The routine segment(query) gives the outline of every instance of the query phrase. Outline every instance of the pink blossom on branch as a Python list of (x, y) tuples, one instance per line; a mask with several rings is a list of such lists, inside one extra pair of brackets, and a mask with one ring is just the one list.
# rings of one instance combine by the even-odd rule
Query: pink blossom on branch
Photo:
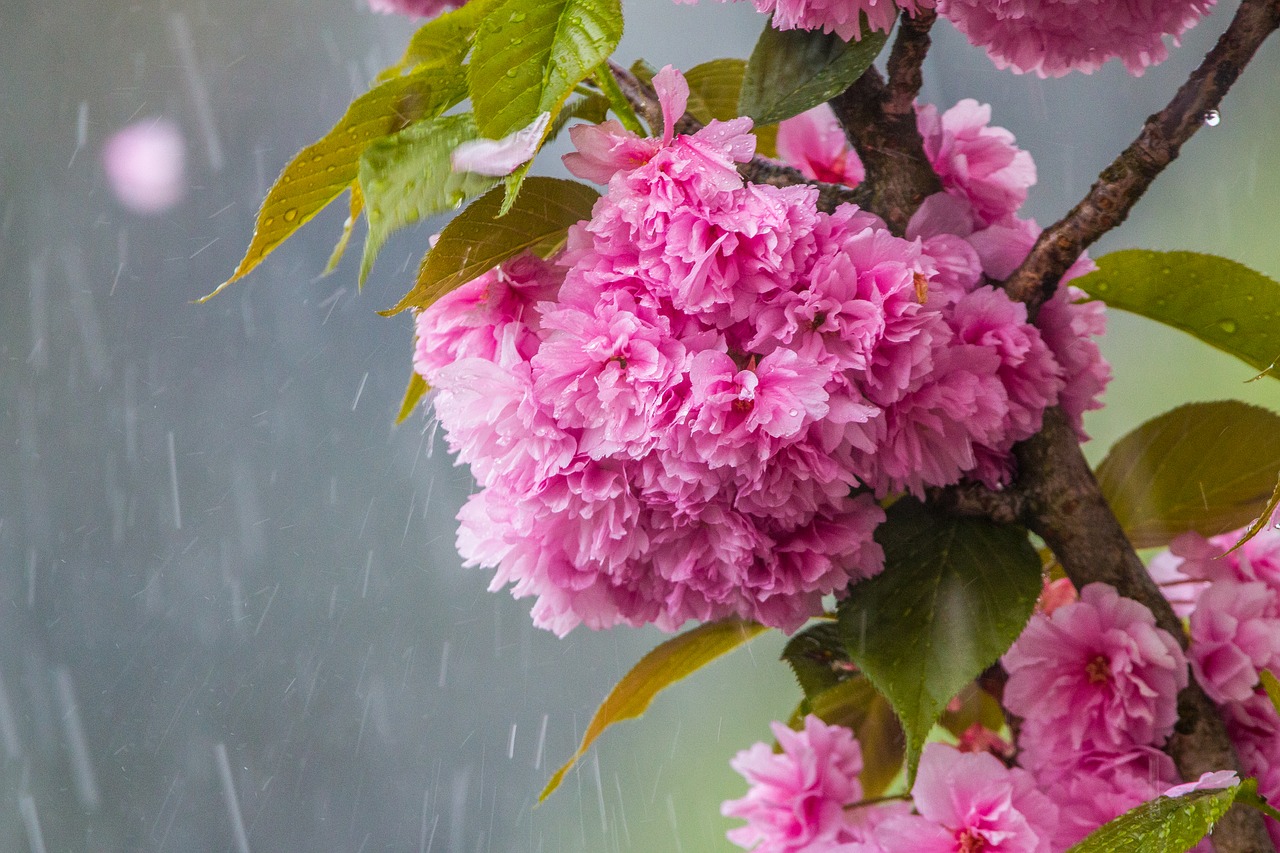
[(1162, 62), (1169, 55), (1163, 39), (1169, 35), (1175, 42), (1215, 5), (1215, 0), (937, 0), (938, 11), (966, 35), (971, 43), (984, 48), (998, 68), (1009, 68), (1018, 73), (1035, 73), (1041, 77), (1060, 77), (1074, 70), (1090, 73), (1112, 58), (1119, 58), (1131, 74), (1140, 75), (1148, 67)]
[(1032, 763), (1062, 764), (1069, 755), (1088, 749), (1116, 752), (1139, 746), (1159, 746), (1169, 736), (1177, 719), (1177, 692), (1188, 684), (1187, 663), (1175, 639), (1155, 624), (1154, 616), (1141, 603), (1119, 596), (1112, 587), (1095, 582), (1082, 589), (1079, 601), (1056, 609), (1051, 616), (1036, 615), (1002, 660), (1010, 676), (1003, 695), (1006, 709), (1025, 720), (1018, 742)]
[[(934, 0), (751, 0), (758, 11), (772, 15), (772, 26), (779, 30), (818, 30), (836, 34), (845, 41), (861, 38), (860, 16), (865, 16), (869, 30), (887, 32), (891, 29), (900, 11), (914, 16), (919, 9), (933, 8)], [(697, 0), (676, 0), (676, 2), (693, 3)]]
[(431, 17), (460, 7), (465, 4), (466, 0), (368, 0), (369, 6), (372, 11), (383, 14), (395, 14), (413, 17)]
[(965, 753), (942, 743), (929, 743), (924, 747), (912, 795), (918, 815), (895, 817), (879, 826), (874, 837), (885, 853), (968, 853), (979, 850), (994, 853), (1051, 853), (1050, 841), (1060, 820), (1057, 806), (1037, 788), (1030, 774), (1018, 768), (1009, 768), (989, 753)]
[(770, 726), (782, 751), (775, 753), (769, 744), (759, 743), (741, 752), (730, 762), (734, 770), (745, 777), (751, 787), (743, 798), (724, 802), (721, 811), (724, 816), (745, 819), (748, 825), (728, 831), (728, 837), (734, 844), (757, 853), (834, 853), (842, 843), (854, 841), (853, 830), (844, 810), (862, 798), (858, 775), (862, 769), (861, 750), (851, 731), (843, 726), (828, 725), (814, 715), (808, 715), (800, 732), (776, 722)]

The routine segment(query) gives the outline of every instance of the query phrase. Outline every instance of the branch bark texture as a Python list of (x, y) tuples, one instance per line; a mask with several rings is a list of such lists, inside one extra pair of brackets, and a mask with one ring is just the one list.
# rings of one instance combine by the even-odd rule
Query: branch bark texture
[(1138, 137), (1101, 174), (1086, 196), (1062, 219), (1043, 231), (1030, 254), (1006, 282), (1006, 288), (1012, 297), (1027, 304), (1032, 317), (1041, 305), (1051, 298), (1063, 274), (1088, 246), (1125, 220), (1131, 210), (1159, 174), (1178, 156), (1181, 148), (1204, 123), (1206, 116), (1220, 105), (1222, 99), (1267, 36), (1280, 26), (1280, 3), (1275, 0), (1244, 0), (1226, 31), (1165, 108), (1148, 119)]

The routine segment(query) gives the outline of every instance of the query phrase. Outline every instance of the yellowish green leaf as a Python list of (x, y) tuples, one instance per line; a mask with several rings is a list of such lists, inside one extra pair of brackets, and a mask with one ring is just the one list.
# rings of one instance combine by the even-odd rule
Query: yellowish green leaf
[(255, 230), (245, 255), (231, 277), (200, 301), (205, 301), (252, 270), (273, 250), (356, 180), (361, 157), (369, 145), (402, 129), (415, 120), (437, 115), (460, 101), (466, 94), (464, 71), (459, 68), (429, 68), (383, 82), (352, 102), (344, 116), (322, 139), (302, 150), (286, 167), (268, 193), (258, 214)]
[(359, 166), (359, 181), (365, 200), (369, 229), (360, 271), (360, 282), (364, 281), (379, 250), (391, 233), (435, 214), (455, 209), (467, 199), (480, 194), (491, 188), (497, 179), (468, 172), (459, 173), (452, 170), (450, 155), (457, 145), (476, 138), (476, 129), (470, 114), (462, 113), (419, 122), (394, 135), (373, 143), (366, 149)]
[(1280, 415), (1237, 401), (1186, 404), (1148, 421), (1117, 442), (1097, 469), (1098, 482), (1135, 548), (1162, 547), (1180, 533), (1193, 530), (1209, 537), (1246, 526), (1264, 514), (1272, 499), (1280, 472)]
[(1265, 374), (1280, 379), (1280, 283), (1240, 263), (1217, 256), (1192, 252), (1160, 252), (1124, 249), (1098, 259), (1099, 269), (1071, 283), (1111, 307), (1129, 311), (1184, 331), (1221, 350), (1235, 356)]
[(424, 396), (430, 390), (430, 386), (420, 374), (413, 372), (400, 406), (395, 422), (399, 424), (406, 420), (412, 413)]
[(496, 0), (469, 0), (463, 7), (445, 13), (426, 22), (413, 35), (401, 59), (381, 73), (379, 80), (389, 79), (421, 66), (461, 67), (473, 43), (476, 32), (482, 20), (496, 4)]
[(763, 625), (735, 618), (728, 618), (702, 625), (668, 640), (650, 652), (614, 687), (589, 724), (578, 749), (568, 762), (553, 775), (538, 798), (544, 801), (560, 784), (565, 775), (584, 754), (593, 742), (610, 726), (621, 721), (640, 717), (659, 692), (728, 652), (744, 644), (765, 630)]
[(498, 140), (530, 124), (539, 114), (550, 111), (553, 120), (572, 91), (612, 54), (622, 34), (622, 14), (618, 0), (500, 0), (482, 22), (476, 35), (475, 50), (468, 73), (472, 103), (481, 137)]
[(1280, 714), (1280, 681), (1274, 673), (1269, 670), (1264, 669), (1259, 672), (1260, 678), (1260, 682), (1278, 714)]
[(363, 209), (363, 197), (358, 183), (352, 183), (350, 191), (349, 216), (344, 222), (340, 237), (322, 274), (326, 276), (335, 271), (343, 256), (348, 245), (356, 223)]

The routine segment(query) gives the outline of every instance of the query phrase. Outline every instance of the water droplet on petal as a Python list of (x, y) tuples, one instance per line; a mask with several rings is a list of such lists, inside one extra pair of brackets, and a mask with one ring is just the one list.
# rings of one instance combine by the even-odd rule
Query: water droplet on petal
[(1206, 126), (1215, 127), (1219, 125), (1221, 121), (1221, 115), (1217, 109), (1209, 109), (1203, 115), (1203, 122)]
[(788, 413), (790, 417), (798, 417), (800, 413), (797, 409), (791, 409)]

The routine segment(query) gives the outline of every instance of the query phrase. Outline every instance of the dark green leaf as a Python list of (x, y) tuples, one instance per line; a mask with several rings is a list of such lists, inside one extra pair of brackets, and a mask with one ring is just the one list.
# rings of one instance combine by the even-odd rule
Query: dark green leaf
[(615, 49), (622, 34), (622, 14), (618, 0), (500, 0), (480, 26), (469, 71), (470, 93), (481, 137), (498, 140), (530, 124), (539, 114), (549, 111), (554, 119), (566, 99)]
[(887, 33), (864, 31), (860, 40), (845, 42), (837, 34), (803, 30), (778, 31), (770, 23), (766, 24), (747, 65), (739, 102), (739, 114), (750, 116), (760, 125), (771, 124), (802, 113), (828, 100), (846, 89), (871, 65), (887, 41)]
[(407, 419), (430, 388), (425, 379), (420, 374), (413, 372), (400, 406), (395, 422), (399, 424)]
[(1252, 779), (1239, 785), (1223, 789), (1195, 791), (1180, 797), (1161, 797), (1142, 804), (1103, 825), (1070, 849), (1067, 853), (1184, 853), (1200, 841), (1231, 806), (1239, 791), (1257, 788)]
[(1237, 401), (1186, 404), (1149, 421), (1116, 442), (1097, 470), (1098, 482), (1135, 548), (1164, 546), (1176, 535), (1191, 530), (1212, 536), (1245, 526), (1263, 513), (1280, 475), (1280, 415)]
[(955, 518), (934, 511), (910, 498), (901, 499), (888, 509), (888, 520), (877, 529), (876, 538), (885, 550), (885, 569), (879, 576), (854, 584), (839, 608), (839, 626), (851, 658), (895, 708), (907, 736), (909, 777), (913, 778), (925, 738), (950, 699), (1006, 651), (1028, 621), (1041, 588), (1040, 560), (1023, 529), (974, 518)]
[(1188, 333), (1221, 350), (1239, 358), (1264, 374), (1280, 378), (1276, 368), (1280, 353), (1280, 283), (1234, 261), (1212, 255), (1190, 252), (1161, 252), (1125, 249), (1098, 259), (1099, 270), (1071, 282), (1108, 305), (1144, 316)]
[(806, 697), (811, 698), (855, 674), (852, 665), (841, 639), (838, 624), (826, 622), (808, 628), (792, 637), (784, 648), (781, 658), (789, 664)]
[(205, 301), (252, 270), (275, 248), (356, 180), (362, 155), (369, 145), (401, 130), (414, 120), (438, 115), (461, 101), (466, 93), (466, 75), (461, 68), (427, 68), (383, 82), (352, 102), (343, 118), (319, 141), (301, 151), (286, 167), (268, 193), (258, 214), (255, 230), (245, 255), (231, 277), (201, 301)]
[(545, 256), (562, 243), (569, 225), (590, 217), (592, 207), (599, 196), (591, 187), (572, 181), (542, 177), (530, 177), (513, 210), (503, 217), (497, 218), (503, 202), (503, 188), (496, 188), (473, 203), (443, 229), (435, 246), (424, 258), (415, 286), (389, 314), (409, 308), (424, 309), (444, 294), (526, 250), (531, 250)]
[(496, 182), (495, 178), (467, 172), (457, 173), (452, 170), (449, 156), (459, 144), (477, 138), (472, 115), (463, 113), (420, 122), (367, 148), (359, 164), (359, 183), (364, 196), (369, 227), (360, 272), (360, 283), (364, 281), (381, 246), (393, 232), (435, 214), (454, 209), (470, 198), (486, 191)]
[(640, 717), (658, 693), (726, 653), (744, 644), (767, 629), (759, 624), (735, 618), (728, 618), (705, 624), (667, 640), (643, 657), (613, 689), (597, 711), (589, 724), (578, 749), (566, 764), (556, 771), (540, 795), (539, 801), (545, 800), (560, 784), (564, 776), (585, 753), (592, 743), (610, 726), (621, 721)]
[(1259, 515), (1250, 526), (1246, 528), (1238, 540), (1228, 552), (1233, 552), (1257, 535), (1269, 524), (1280, 504), (1280, 477), (1278, 477), (1277, 482), (1271, 496), (1267, 501)]

